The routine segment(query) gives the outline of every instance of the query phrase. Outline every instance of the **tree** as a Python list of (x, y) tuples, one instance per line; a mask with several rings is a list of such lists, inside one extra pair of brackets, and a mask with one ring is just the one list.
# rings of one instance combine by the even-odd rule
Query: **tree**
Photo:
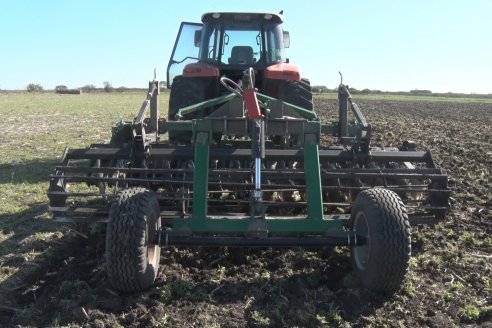
[(103, 88), (105, 92), (112, 92), (114, 89), (111, 83), (107, 81), (106, 81), (104, 82), (103, 83), (104, 87)]
[(348, 87), (350, 93), (353, 94), (360, 94), (360, 91), (357, 89), (352, 87)]
[(330, 91), (326, 86), (322, 85), (313, 85), (312, 88), (312, 92), (315, 93), (320, 94), (330, 92)]
[(81, 86), (81, 90), (85, 93), (93, 92), (96, 88), (96, 86), (92, 84), (87, 84), (89, 85), (86, 85), (82, 87)]
[(410, 91), (410, 94), (415, 95), (430, 95), (433, 93), (429, 90), (425, 90), (415, 89)]
[(61, 91), (66, 91), (68, 89), (67, 86), (63, 85), (57, 85), (55, 88), (55, 92), (58, 93), (63, 92)]
[(43, 87), (39, 84), (33, 83), (31, 83), (27, 85), (26, 90), (29, 92), (41, 92), (43, 91)]

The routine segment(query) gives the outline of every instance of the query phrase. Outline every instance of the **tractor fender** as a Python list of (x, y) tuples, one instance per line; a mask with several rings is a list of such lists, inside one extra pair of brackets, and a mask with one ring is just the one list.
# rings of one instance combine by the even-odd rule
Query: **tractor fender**
[(301, 76), (299, 67), (295, 65), (287, 63), (281, 63), (279, 64), (273, 65), (266, 68), (264, 72), (264, 77), (268, 79), (282, 80), (299, 81), (301, 80)]
[(183, 76), (186, 77), (218, 77), (219, 75), (219, 69), (215, 66), (204, 63), (194, 63), (186, 65), (183, 71)]

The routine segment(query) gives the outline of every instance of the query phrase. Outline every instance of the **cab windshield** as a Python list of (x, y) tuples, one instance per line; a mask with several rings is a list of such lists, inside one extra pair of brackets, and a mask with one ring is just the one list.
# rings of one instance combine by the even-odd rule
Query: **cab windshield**
[(270, 65), (276, 63), (283, 62), (285, 58), (285, 54), (283, 40), (283, 33), (280, 24), (264, 24), (260, 26), (243, 26), (225, 25), (222, 23), (209, 23), (204, 26), (202, 33), (200, 52), (199, 56), (200, 60), (229, 65)]

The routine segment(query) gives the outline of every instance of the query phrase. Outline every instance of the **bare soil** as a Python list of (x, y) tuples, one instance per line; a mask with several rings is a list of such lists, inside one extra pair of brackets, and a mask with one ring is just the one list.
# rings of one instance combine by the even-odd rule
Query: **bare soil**
[[(0, 284), (0, 322), (7, 327), (51, 326), (110, 327), (260, 327), (264, 326), (287, 327), (345, 326), (430, 327), (475, 326), (492, 327), (492, 162), (492, 104), (363, 100), (359, 104), (373, 127), (374, 146), (398, 146), (405, 139), (416, 140), (419, 149), (431, 149), (436, 161), (449, 175), (449, 186), (453, 190), (452, 208), (445, 221), (433, 226), (418, 226), (413, 229), (411, 270), (402, 289), (393, 295), (378, 295), (359, 288), (351, 271), (347, 248), (335, 248), (310, 251), (301, 249), (279, 250), (272, 249), (246, 250), (230, 248), (186, 249), (166, 248), (162, 251), (160, 272), (154, 288), (142, 293), (122, 294), (109, 290), (104, 264), (104, 229), (96, 226), (88, 230), (79, 229), (87, 238), (64, 228), (45, 239), (34, 240), (32, 236), (21, 240), (16, 248), (0, 257), (1, 270), (14, 271), (10, 278)], [(31, 218), (46, 211), (45, 203), (36, 208), (26, 208), (24, 224), (34, 231), (43, 229), (45, 222)], [(318, 98), (315, 108), (326, 108), (323, 114), (330, 121), (336, 112), (336, 101)], [(32, 260), (25, 257), (31, 251), (49, 249), (45, 256)]]

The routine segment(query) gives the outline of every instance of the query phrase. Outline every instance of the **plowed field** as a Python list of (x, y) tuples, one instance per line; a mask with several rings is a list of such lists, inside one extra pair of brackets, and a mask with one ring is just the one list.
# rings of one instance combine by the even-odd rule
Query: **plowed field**
[[(160, 271), (154, 288), (142, 293), (120, 294), (109, 289), (104, 266), (104, 228), (97, 225), (85, 230), (51, 222), (47, 213), (47, 178), (66, 146), (81, 146), (109, 139), (111, 123), (121, 118), (131, 120), (144, 97), (138, 94), (62, 96), (1, 94), (0, 113), (3, 119), (0, 143), (0, 326), (23, 326), (120, 327), (235, 327), (248, 326), (305, 327), (328, 326), (448, 327), (466, 325), (492, 328), (492, 100), (435, 101), (416, 97), (411, 99), (361, 97), (357, 102), (372, 125), (375, 146), (398, 146), (405, 139), (416, 140), (419, 149), (431, 149), (437, 163), (447, 171), (452, 195), (452, 207), (445, 221), (433, 226), (413, 227), (411, 271), (401, 289), (393, 296), (381, 296), (359, 288), (351, 271), (348, 251), (344, 247), (311, 251), (301, 249), (279, 250), (242, 250), (227, 248), (199, 249), (163, 248)], [(325, 121), (334, 121), (337, 108), (336, 100), (324, 96), (316, 98), (315, 106)]]

